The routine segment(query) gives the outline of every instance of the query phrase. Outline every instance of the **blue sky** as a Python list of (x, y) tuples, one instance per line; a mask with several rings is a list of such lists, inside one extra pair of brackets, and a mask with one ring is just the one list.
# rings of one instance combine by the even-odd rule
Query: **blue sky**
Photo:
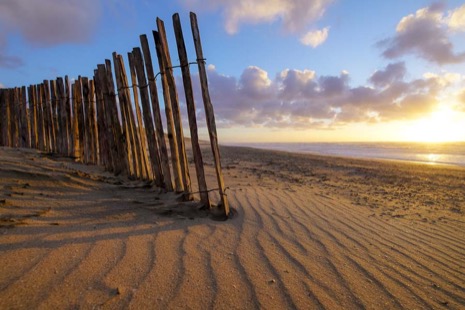
[[(180, 13), (190, 58), (195, 59), (189, 24), (189, 11), (197, 12), (207, 62), (213, 102), (220, 131), (220, 139), (227, 142), (404, 140), (427, 141), (465, 140), (465, 6), (463, 1), (441, 1), (437, 2), (414, 0), (369, 1), (329, 0), (179, 0), (175, 1), (147, 0), (124, 1), (120, 0), (41, 0), (3, 0), (0, 4), (0, 84), (4, 87), (23, 86), (66, 75), (76, 79), (77, 75), (91, 76), (95, 67), (115, 51), (123, 55), (139, 44), (139, 34), (147, 34), (152, 45), (151, 30), (156, 29), (155, 20), (157, 16), (165, 21), (173, 62), (177, 61), (171, 18), (173, 13)], [(202, 106), (198, 95), (197, 108)]]

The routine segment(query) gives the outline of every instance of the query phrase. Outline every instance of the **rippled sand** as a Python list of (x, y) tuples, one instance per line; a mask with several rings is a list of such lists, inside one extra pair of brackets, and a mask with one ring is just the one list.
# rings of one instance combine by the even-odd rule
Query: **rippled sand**
[[(459, 309), (465, 307), (465, 170), (460, 168), (346, 159), (224, 147), (222, 151), (223, 165), (230, 203), (237, 212), (233, 218), (225, 222), (212, 221), (196, 204), (179, 202), (179, 195), (161, 193), (146, 184), (112, 176), (95, 167), (76, 164), (65, 158), (44, 156), (33, 150), (0, 149), (0, 308), (39, 308), (170, 309), (179, 308), (202, 309), (283, 309), (288, 308), (311, 309), (391, 309), (398, 308), (415, 309), (442, 308)], [(210, 188), (216, 187), (211, 159), (205, 155)], [(218, 202), (218, 196), (213, 192), (211, 198)]]

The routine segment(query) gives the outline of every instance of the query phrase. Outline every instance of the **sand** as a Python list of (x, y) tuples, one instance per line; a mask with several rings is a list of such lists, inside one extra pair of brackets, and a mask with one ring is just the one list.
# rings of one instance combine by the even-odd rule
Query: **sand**
[[(228, 197), (237, 214), (226, 222), (211, 220), (197, 203), (182, 203), (178, 194), (165, 194), (148, 184), (113, 176), (98, 167), (78, 164), (69, 159), (42, 154), (34, 150), (0, 148), (0, 309), (99, 309), (364, 309), (464, 309), (465, 302), (465, 169), (457, 167), (315, 156), (241, 148), (222, 147), (222, 156)], [(209, 187), (216, 187), (211, 157), (205, 155)], [(218, 195), (212, 191), (211, 198), (218, 202)]]

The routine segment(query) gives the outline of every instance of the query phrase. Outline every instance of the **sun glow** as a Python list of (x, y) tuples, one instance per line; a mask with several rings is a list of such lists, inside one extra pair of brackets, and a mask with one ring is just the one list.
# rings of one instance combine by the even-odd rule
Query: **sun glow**
[(457, 112), (448, 107), (444, 107), (432, 113), (429, 117), (415, 121), (407, 127), (404, 133), (405, 134), (404, 139), (406, 140), (420, 142), (448, 142), (464, 140), (465, 138), (465, 124), (463, 118), (462, 113)]

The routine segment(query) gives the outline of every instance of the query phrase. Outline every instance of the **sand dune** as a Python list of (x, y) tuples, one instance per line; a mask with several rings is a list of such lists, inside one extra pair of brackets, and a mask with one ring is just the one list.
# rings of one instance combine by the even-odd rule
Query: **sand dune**
[[(44, 156), (33, 150), (0, 149), (0, 308), (163, 309), (255, 309), (398, 309), (459, 309), (465, 307), (465, 205), (465, 170), (458, 168), (334, 158), (225, 147), (222, 154), (225, 177), (231, 206), (237, 210), (235, 217), (225, 222), (212, 221), (196, 204), (180, 203), (175, 194), (164, 194), (142, 182), (134, 182), (112, 176), (95, 167), (76, 164), (69, 159)], [(215, 187), (212, 159), (206, 155), (208, 185)]]

